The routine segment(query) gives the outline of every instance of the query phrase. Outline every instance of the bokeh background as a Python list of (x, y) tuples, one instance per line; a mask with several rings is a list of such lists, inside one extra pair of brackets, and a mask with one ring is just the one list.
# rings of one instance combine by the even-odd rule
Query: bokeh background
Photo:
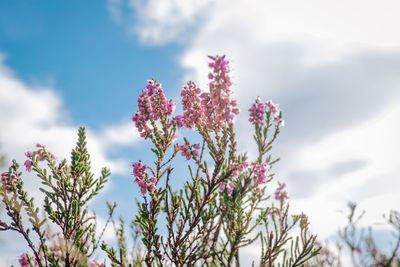
[[(162, 83), (167, 95), (178, 103), (181, 86), (191, 79), (207, 89), (207, 55), (226, 54), (231, 63), (234, 96), (239, 102), (241, 113), (236, 122), (241, 151), (255, 152), (247, 119), (249, 105), (258, 96), (280, 104), (286, 124), (272, 154), (282, 159), (274, 169), (276, 179), (287, 184), (293, 212), (303, 211), (310, 216), (311, 228), (322, 240), (335, 238), (337, 228), (347, 220), (342, 212), (348, 201), (355, 201), (367, 212), (363, 224), (373, 226), (383, 243), (389, 238), (389, 231), (383, 224), (382, 214), (399, 207), (400, 193), (400, 119), (400, 2), (396, 0), (341, 0), (331, 1), (309, 0), (177, 0), (37, 1), (3, 0), (0, 5), (0, 155), (5, 155), (7, 166), (13, 158), (23, 163), (25, 151), (33, 149), (36, 143), (45, 144), (59, 159), (68, 158), (76, 140), (78, 126), (87, 126), (89, 150), (95, 172), (103, 166), (109, 166), (113, 173), (105, 192), (89, 207), (98, 214), (100, 225), (106, 220), (106, 200), (119, 202), (117, 214), (122, 214), (128, 219), (135, 216), (135, 198), (140, 195), (131, 175), (130, 162), (140, 160), (152, 162), (152, 155), (148, 152), (149, 144), (139, 138), (130, 119), (136, 108), (136, 101), (147, 80), (153, 77)], [(29, 250), (15, 233), (0, 233), (0, 267), (16, 264), (18, 255)], [(28, 173), (23, 180), (39, 200), (37, 179)], [(244, 251), (250, 257), (257, 255), (257, 250), (251, 248)], [(105, 239), (112, 240), (112, 231), (107, 231)], [(176, 175), (176, 184), (182, 183), (182, 175)], [(0, 207), (0, 217), (5, 217), (4, 208)]]

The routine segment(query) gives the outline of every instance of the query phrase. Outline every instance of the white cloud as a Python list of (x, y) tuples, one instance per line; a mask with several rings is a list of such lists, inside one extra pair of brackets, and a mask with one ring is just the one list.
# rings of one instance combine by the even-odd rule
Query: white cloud
[(137, 130), (132, 122), (125, 122), (127, 123), (122, 122), (122, 123), (115, 125), (109, 125), (103, 129), (102, 128), (102, 133), (101, 138), (104, 144), (111, 146), (126, 146), (135, 144), (139, 140), (140, 136)]
[(192, 0), (187, 0), (183, 1), (177, 0), (166, 0), (162, 1), (152, 0), (108, 0), (108, 9), (111, 16), (116, 23), (120, 24), (124, 24), (128, 31), (139, 36), (141, 41), (148, 44), (165, 44), (171, 42), (178, 42), (187, 41), (194, 32), (193, 28), (206, 19), (208, 12), (215, 4), (216, 0), (204, 0), (200, 1)]

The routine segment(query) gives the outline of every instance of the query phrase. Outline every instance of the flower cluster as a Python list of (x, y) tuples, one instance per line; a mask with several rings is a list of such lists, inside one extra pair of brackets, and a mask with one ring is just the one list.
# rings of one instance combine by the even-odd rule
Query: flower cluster
[(200, 144), (195, 144), (191, 146), (186, 144), (178, 146), (180, 151), (181, 151), (181, 155), (185, 157), (188, 160), (190, 160), (193, 154), (194, 157), (198, 157), (199, 155), (198, 149), (200, 149)]
[[(209, 63), (209, 67), (213, 70), (209, 75), (210, 82), (209, 86), (210, 90), (210, 98), (208, 107), (207, 111), (212, 111), (211, 115), (217, 131), (224, 126), (225, 121), (229, 123), (233, 121), (234, 114), (237, 115), (240, 109), (236, 108), (237, 104), (236, 100), (230, 100), (231, 90), (230, 91), (231, 81), (229, 75), (229, 61), (225, 60), (225, 56), (208, 57), (214, 61)], [(206, 114), (207, 117), (211, 117)]]
[[(228, 185), (227, 190), (227, 194), (230, 194), (228, 195), (232, 194), (234, 187), (235, 189), (235, 184), (232, 182), (231, 181)], [(219, 188), (222, 193), (226, 188), (227, 183), (226, 182), (222, 182), (220, 188)]]
[(279, 186), (275, 192), (275, 199), (278, 200), (282, 200), (290, 198), (288, 196), (288, 195), (287, 191), (283, 189), (287, 186), (286, 185), (284, 182), (283, 184)]
[(161, 118), (166, 118), (166, 116), (171, 116), (175, 110), (175, 103), (165, 97), (163, 90), (160, 83), (158, 83), (154, 80), (148, 80), (145, 88), (139, 96), (138, 101), (138, 106), (139, 110), (135, 113), (132, 119), (141, 136), (146, 139), (147, 139), (152, 132), (152, 130), (148, 124), (148, 121), (155, 121)]
[(258, 191), (260, 191), (259, 185), (263, 184), (267, 182), (267, 177), (268, 177), (267, 173), (270, 169), (271, 166), (267, 163), (257, 164), (259, 163), (252, 163), (253, 169), (253, 183), (250, 188), (254, 188)]
[(252, 105), (250, 109), (249, 108), (250, 116), (249, 120), (253, 125), (257, 125), (264, 126), (265, 124), (265, 112), (269, 112), (271, 117), (270, 117), (272, 121), (276, 123), (278, 127), (280, 126), (284, 126), (284, 120), (281, 119), (281, 116), (278, 104), (275, 104), (270, 100), (265, 103), (261, 102), (261, 100), (258, 96), (255, 101)]
[(249, 110), (250, 114), (250, 118), (249, 121), (254, 125), (259, 124), (257, 125), (264, 126), (264, 117), (266, 109), (266, 104), (262, 103), (260, 98), (258, 96), (253, 104)]
[[(19, 264), (20, 262), (21, 267), (31, 267), (31, 265), (28, 260), (28, 254), (26, 253), (25, 253), (21, 255), (19, 259)], [(29, 257), (31, 260), (31, 262), (35, 265), (33, 266), (38, 266), (39, 263), (38, 262), (36, 258), (34, 257)]]
[(171, 125), (175, 125), (179, 128), (181, 128), (185, 126), (185, 117), (181, 115), (178, 115), (174, 117), (171, 122), (173, 124)]
[(140, 162), (136, 162), (131, 165), (133, 168), (133, 175), (136, 177), (135, 182), (140, 188), (143, 195), (147, 193), (147, 190), (151, 190), (149, 191), (153, 192), (156, 190), (157, 177), (153, 177), (149, 180), (154, 184), (150, 184), (148, 180), (148, 176), (146, 172), (147, 166), (141, 162), (139, 161)]
[(231, 176), (228, 182), (222, 182), (222, 183), (219, 189), (222, 192), (226, 190), (228, 194), (232, 194), (234, 187), (235, 189), (235, 183), (234, 185), (233, 180), (239, 177), (240, 173), (241, 173), (246, 170), (247, 170), (250, 165), (248, 162), (244, 161), (243, 163), (237, 164), (234, 163), (230, 164)]
[(89, 262), (89, 267), (103, 267), (106, 265), (103, 263), (100, 264), (95, 260)]
[(1, 178), (2, 186), (8, 193), (10, 189), (9, 181), (9, 179), (8, 176), (9, 178), (8, 172), (4, 172), (1, 174)]
[(46, 152), (44, 146), (40, 144), (36, 144), (37, 150), (33, 152), (29, 151), (26, 152), (25, 155), (28, 158), (24, 163), (25, 166), (27, 171), (30, 172), (32, 171), (32, 158), (34, 155), (38, 155), (39, 159), (39, 161), (44, 161), (45, 159), (45, 153), (48, 153), (53, 161), (55, 158), (56, 157), (52, 154), (48, 152)]
[(187, 128), (193, 129), (196, 123), (201, 124), (199, 125), (204, 126), (204, 116), (203, 112), (202, 99), (200, 95), (201, 91), (199, 87), (193, 82), (188, 82), (188, 84), (183, 87), (181, 92), (182, 102), (184, 113), (183, 112), (184, 123)]
[(14, 169), (13, 172), (11, 174), (8, 172), (3, 172), (1, 175), (1, 179), (2, 187), (5, 189), (7, 193), (9, 193), (12, 187), (10, 186), (13, 185), (15, 186), (20, 178), (18, 178), (20, 174), (21, 173), (17, 173)]
[(244, 161), (239, 164), (235, 164), (235, 163), (230, 164), (230, 168), (232, 171), (232, 178), (237, 178), (241, 172), (247, 170), (250, 165), (248, 162)]
[(209, 86), (210, 92), (204, 92), (202, 93), (195, 83), (190, 82), (182, 88), (181, 96), (184, 113), (185, 125), (188, 128), (192, 129), (197, 124), (210, 130), (220, 131), (224, 127), (225, 123), (231, 123), (233, 119), (239, 112), (236, 101), (230, 99), (231, 92), (230, 88), (231, 84), (228, 65), (230, 63), (225, 59), (225, 55), (221, 57), (218, 56), (209, 58), (213, 60), (209, 65), (212, 70), (208, 77), (211, 80)]
[(280, 113), (279, 106), (278, 104), (275, 104), (270, 100), (266, 102), (266, 106), (268, 107), (271, 114), (273, 118), (273, 121), (276, 122), (278, 127), (280, 126), (284, 126), (284, 119), (283, 121), (280, 117)]

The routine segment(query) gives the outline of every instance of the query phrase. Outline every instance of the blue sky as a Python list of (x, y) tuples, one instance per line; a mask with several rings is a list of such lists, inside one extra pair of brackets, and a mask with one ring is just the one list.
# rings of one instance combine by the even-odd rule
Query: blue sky
[[(136, 98), (148, 79), (153, 77), (161, 81), (169, 97), (179, 102), (179, 88), (187, 80), (197, 81), (204, 89), (207, 85), (207, 55), (226, 54), (231, 60), (234, 96), (239, 102), (242, 112), (236, 121), (240, 148), (251, 155), (255, 150), (250, 138), (247, 109), (256, 96), (281, 104), (286, 124), (272, 153), (282, 159), (275, 170), (278, 180), (287, 183), (293, 210), (306, 212), (310, 218), (312, 228), (322, 239), (332, 236), (345, 219), (339, 212), (349, 200), (356, 201), (367, 211), (365, 225), (382, 221), (382, 214), (399, 203), (400, 165), (398, 154), (400, 127), (400, 37), (398, 33), (400, 4), (396, 1), (360, 0), (334, 1), (304, 0), (265, 1), (261, 0), (146, 0), (109, 0), (105, 1), (4, 1), (0, 2), (0, 140), (8, 159), (15, 158), (23, 162), (23, 153), (38, 142), (46, 144), (59, 158), (67, 158), (76, 138), (76, 130), (80, 125), (87, 126), (89, 147), (95, 172), (104, 165), (112, 168), (113, 176), (105, 194), (91, 206), (104, 218), (104, 200), (119, 200), (121, 213), (134, 216), (134, 199), (139, 193), (130, 176), (129, 162), (139, 160), (152, 161), (148, 144), (140, 140), (130, 120), (136, 109)], [(2, 266), (8, 266), (20, 252), (20, 242), (14, 242)], [(28, 176), (25, 183), (35, 191), (37, 185), (33, 177)], [(177, 173), (185, 169), (185, 164), (180, 164)], [(244, 252), (252, 255), (254, 247)]]
[(176, 59), (180, 47), (173, 44), (161, 47), (139, 43), (137, 37), (126, 32), (126, 30), (113, 22), (105, 3), (101, 4), (89, 1), (42, 1), (38, 2), (26, 1), (1, 1), (0, 6), (0, 48), (6, 56), (6, 65), (13, 69), (16, 75), (27, 83), (44, 83), (53, 87), (60, 95), (69, 111), (74, 124), (85, 125), (96, 128), (127, 116), (133, 112), (133, 103), (145, 80), (152, 77), (156, 77), (172, 88), (180, 87), (179, 78), (183, 75)]

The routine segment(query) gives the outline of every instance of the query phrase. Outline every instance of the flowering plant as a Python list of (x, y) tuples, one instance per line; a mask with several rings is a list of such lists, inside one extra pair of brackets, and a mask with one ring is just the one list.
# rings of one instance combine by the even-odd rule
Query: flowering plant
[[(139, 161), (132, 163), (134, 180), (141, 192), (142, 200), (138, 202), (138, 213), (132, 224), (136, 247), (130, 255), (127, 250), (123, 219), (115, 228), (118, 238), (117, 249), (103, 242), (101, 246), (113, 266), (241, 266), (240, 252), (243, 247), (258, 243), (260, 248), (258, 262), (258, 266), (301, 266), (320, 251), (314, 245), (316, 236), (309, 233), (307, 215), (289, 215), (288, 195), (283, 183), (271, 194), (270, 186), (273, 176), (271, 169), (278, 159), (273, 159), (269, 152), (284, 123), (279, 107), (271, 101), (263, 102), (258, 97), (249, 110), (251, 122), (255, 130), (254, 139), (258, 149), (257, 155), (238, 154), (233, 118), (239, 113), (236, 100), (231, 99), (231, 82), (229, 74), (229, 63), (224, 56), (210, 57), (209, 91), (203, 91), (193, 82), (189, 82), (181, 89), (183, 115), (174, 115), (176, 104), (165, 96), (162, 85), (153, 79), (148, 81), (138, 100), (138, 109), (132, 119), (141, 137), (152, 142), (155, 156), (154, 165)], [(94, 263), (89, 260), (98, 243), (91, 218), (87, 216), (85, 206), (88, 200), (95, 196), (103, 186), (109, 174), (108, 170), (104, 169), (99, 179), (94, 179), (90, 171), (84, 131), (81, 127), (77, 149), (73, 150), (71, 167), (64, 161), (57, 166), (51, 154), (41, 146), (37, 152), (26, 154), (29, 158), (25, 164), (26, 168), (35, 171), (48, 189), (41, 189), (46, 196), (44, 206), (48, 219), (61, 227), (60, 241), (53, 247), (47, 246), (46, 233), (41, 227), (45, 222), (39, 219), (37, 210), (24, 190), (17, 162), (2, 176), (3, 186), (0, 192), (12, 224), (1, 222), (2, 230), (15, 230), (24, 236), (35, 256), (24, 255), (20, 262), (28, 262), (30, 266), (87, 266)], [(189, 172), (182, 188), (173, 188), (171, 182), (175, 174), (172, 165), (181, 155), (188, 163)], [(39, 245), (33, 244), (26, 229), (21, 224), (20, 206), (25, 206), (33, 228), (40, 240)], [(180, 144), (176, 143), (177, 135), (184, 128), (195, 130), (202, 141), (194, 142), (189, 137), (182, 140)], [(38, 160), (47, 160), (51, 175), (39, 167)], [(116, 225), (113, 216), (115, 205), (109, 205), (111, 222)], [(298, 236), (294, 239), (292, 233), (299, 230)]]
[[(348, 205), (347, 224), (338, 231), (339, 240), (336, 245), (338, 250), (330, 249), (326, 245), (321, 250), (319, 255), (315, 257), (306, 264), (307, 267), (337, 267), (346, 266), (350, 264), (355, 267), (367, 267), (374, 266), (378, 267), (393, 266), (400, 266), (400, 212), (392, 209), (388, 214), (383, 216), (386, 220), (386, 224), (392, 228), (392, 237), (389, 244), (388, 240), (384, 240), (386, 244), (382, 244), (382, 241), (377, 240), (372, 227), (364, 228), (359, 225), (366, 211), (359, 212), (356, 203), (350, 202)], [(350, 260), (348, 264), (344, 265), (341, 260), (343, 257), (342, 253), (343, 249), (349, 255)], [(316, 245), (322, 246), (317, 240)]]

